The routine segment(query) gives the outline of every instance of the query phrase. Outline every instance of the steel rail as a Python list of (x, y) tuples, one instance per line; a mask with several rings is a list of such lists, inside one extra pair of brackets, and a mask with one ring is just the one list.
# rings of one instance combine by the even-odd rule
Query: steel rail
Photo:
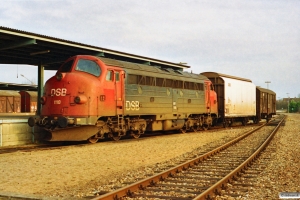
[(285, 120), (286, 116), (284, 116), (273, 131), (272, 132), (265, 141), (266, 142), (262, 143), (260, 147), (245, 161), (235, 169), (219, 181), (206, 190), (196, 197), (195, 196), (194, 200), (204, 200), (211, 199), (210, 196), (216, 194), (218, 194), (218, 190), (224, 188), (225, 188), (225, 184), (236, 177), (239, 173), (245, 169), (250, 166), (250, 165), (259, 155), (267, 146), (274, 136), (283, 122)]
[(241, 140), (266, 125), (267, 124), (264, 124), (260, 126), (250, 131), (249, 131), (242, 135), (213, 150), (210, 151), (196, 158), (179, 165), (170, 169), (152, 176), (135, 183), (129, 185), (108, 193), (97, 197), (93, 198), (93, 200), (115, 200), (125, 196), (130, 196), (130, 194), (138, 190), (145, 188), (150, 185), (154, 185), (157, 182), (163, 180), (171, 175), (182, 171), (193, 166), (215, 154), (225, 149)]

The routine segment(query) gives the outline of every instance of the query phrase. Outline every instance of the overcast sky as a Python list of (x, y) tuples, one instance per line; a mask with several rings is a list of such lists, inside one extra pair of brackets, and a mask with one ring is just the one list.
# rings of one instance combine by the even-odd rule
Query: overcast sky
[[(186, 62), (194, 73), (212, 71), (250, 79), (255, 85), (267, 88), (266, 81), (270, 81), (269, 88), (277, 93), (277, 97), (284, 98), (288, 96), (295, 97), (300, 94), (300, 0), (234, 0), (226, 1), (204, 0), (153, 0), (149, 1), (137, 0), (70, 0), (66, 1), (60, 0), (3, 0), (0, 5), (0, 26), (12, 28), (77, 42), (125, 52), (177, 63)], [(26, 79), (20, 76), (21, 74), (33, 81), (37, 80), (36, 67), (14, 67), (9, 71), (4, 66), (0, 66), (0, 70), (8, 73), (0, 73), (0, 82), (26, 83)], [(46, 77), (54, 74), (47, 72)]]

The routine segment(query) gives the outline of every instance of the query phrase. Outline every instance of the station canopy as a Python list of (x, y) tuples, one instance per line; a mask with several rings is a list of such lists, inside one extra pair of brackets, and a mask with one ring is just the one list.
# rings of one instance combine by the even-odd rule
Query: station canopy
[(90, 45), (70, 41), (38, 34), (23, 31), (0, 26), (0, 64), (22, 64), (38, 66), (42, 65), (45, 70), (57, 70), (62, 63), (67, 59), (75, 55), (91, 55), (104, 57), (119, 60), (133, 62), (141, 64), (145, 64), (165, 68), (169, 68), (181, 71), (189, 66), (183, 64), (170, 62), (122, 52), (112, 50)]
[[(10, 83), (0, 82), (0, 90), (9, 90), (24, 91), (22, 90), (29, 91), (37, 91), (38, 87), (37, 85), (21, 84)], [(0, 93), (1, 95), (1, 91)]]

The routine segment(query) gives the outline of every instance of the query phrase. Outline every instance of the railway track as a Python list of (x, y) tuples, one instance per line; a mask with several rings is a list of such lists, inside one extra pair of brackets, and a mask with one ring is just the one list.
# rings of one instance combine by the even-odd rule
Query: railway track
[[(88, 143), (84, 141), (80, 141), (76, 142), (72, 141), (74, 142), (48, 142), (37, 144), (26, 145), (16, 146), (0, 147), (0, 154), (11, 153), (20, 151), (25, 152), (30, 152), (34, 151), (47, 150), (64, 148), (72, 146), (76, 146), (78, 147), (88, 145), (94, 145)], [(161, 136), (173, 134), (175, 133), (155, 133), (153, 134), (143, 134), (139, 139), (139, 140), (148, 138), (149, 137)], [(129, 137), (125, 137), (118, 141), (113, 141), (110, 139), (105, 139), (98, 142), (98, 143), (105, 142), (121, 142), (135, 140), (137, 139), (133, 138)], [(221, 131), (225, 128), (221, 127), (212, 127), (211, 130), (205, 130), (208, 131), (214, 131), (219, 130)], [(249, 125), (255, 127), (258, 125), (254, 124), (256, 125)], [(239, 126), (234, 126), (237, 127)]]
[(44, 142), (46, 143), (34, 144), (26, 145), (16, 146), (0, 147), (0, 154), (12, 153), (20, 151), (21, 152), (29, 152), (46, 150), (50, 150), (67, 148), (73, 146), (80, 147), (86, 145), (91, 145), (84, 142)]
[[(217, 195), (221, 196), (223, 190), (227, 188), (226, 195), (229, 195), (227, 184), (238, 178), (251, 164), (258, 156), (261, 151), (266, 147), (277, 131), (284, 120), (284, 118), (280, 119), (281, 120), (272, 121), (267, 124), (273, 126), (265, 126), (263, 125), (250, 131), (235, 139), (202, 155), (180, 164), (150, 177), (98, 197), (94, 198), (94, 200), (106, 199), (214, 199)], [(240, 187), (241, 191), (248, 185), (244, 183), (244, 187)]]

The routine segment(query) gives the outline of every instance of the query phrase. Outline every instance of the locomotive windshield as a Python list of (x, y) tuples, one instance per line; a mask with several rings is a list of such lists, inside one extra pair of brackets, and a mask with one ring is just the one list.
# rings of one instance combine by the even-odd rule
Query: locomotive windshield
[(71, 60), (67, 62), (62, 65), (60, 69), (60, 72), (70, 72), (73, 65), (74, 60)]
[(80, 71), (82, 71), (93, 75), (98, 77), (99, 75), (100, 77), (101, 71), (101, 70), (98, 64), (95, 62), (91, 60), (79, 59), (81, 60), (78, 60), (75, 70)]

